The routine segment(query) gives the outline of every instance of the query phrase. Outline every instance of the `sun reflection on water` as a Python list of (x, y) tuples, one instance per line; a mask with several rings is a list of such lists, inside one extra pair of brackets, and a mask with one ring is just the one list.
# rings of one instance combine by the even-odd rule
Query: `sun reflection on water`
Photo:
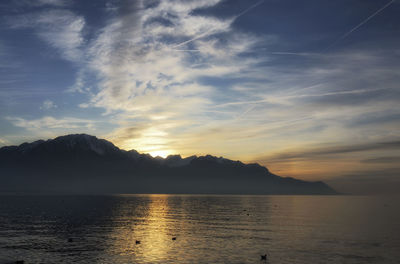
[(116, 227), (112, 233), (112, 237), (114, 242), (112, 246), (112, 253), (121, 256), (125, 256), (132, 261), (139, 259), (147, 261), (157, 261), (168, 258), (168, 255), (174, 247), (174, 241), (171, 239), (176, 235), (172, 232), (177, 228), (171, 219), (170, 210), (168, 203), (168, 195), (152, 195), (140, 197), (144, 199), (141, 205), (134, 208), (129, 208), (133, 206), (129, 202), (119, 208), (120, 212), (117, 214), (121, 214), (121, 210), (124, 211), (132, 210), (132, 212), (128, 213), (126, 218), (116, 223)]
[(137, 226), (137, 231), (134, 233), (140, 234), (141, 238), (141, 243), (138, 247), (138, 253), (144, 256), (148, 256), (152, 259), (156, 258), (163, 259), (166, 257), (171, 240), (171, 236), (167, 234), (170, 229), (169, 224), (167, 219), (168, 209), (169, 211), (168, 202), (168, 195), (152, 195), (150, 197), (151, 201), (150, 201), (148, 210), (148, 214), (142, 225)]

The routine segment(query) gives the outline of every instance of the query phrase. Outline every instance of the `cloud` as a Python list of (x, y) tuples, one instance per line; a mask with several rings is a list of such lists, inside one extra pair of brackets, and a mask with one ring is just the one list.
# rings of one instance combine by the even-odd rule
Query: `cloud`
[[(113, 11), (113, 17), (88, 46), (88, 66), (85, 70), (99, 77), (98, 89), (83, 92), (90, 93), (90, 101), (82, 104), (81, 108), (98, 107), (106, 110), (105, 115), (121, 112), (119, 122), (126, 125), (109, 136), (123, 138), (127, 128), (136, 126), (136, 122), (152, 122), (162, 119), (164, 123), (168, 123), (177, 127), (167, 129), (162, 124), (155, 129), (159, 132), (148, 131), (142, 135), (153, 133), (152, 142), (165, 142), (164, 138), (171, 137), (171, 130), (180, 131), (188, 130), (187, 126), (195, 126), (213, 118), (206, 113), (213, 102), (213, 97), (224, 92), (214, 86), (202, 83), (201, 78), (216, 76), (221, 77), (235, 75), (245, 71), (259, 60), (252, 58), (245, 58), (240, 55), (263, 41), (263, 39), (243, 32), (235, 32), (232, 28), (234, 17), (224, 19), (202, 15), (192, 15), (196, 9), (214, 6), (221, 1), (209, 0), (211, 1), (169, 1), (147, 6), (143, 3), (126, 1), (118, 12)], [(78, 76), (74, 87), (85, 87), (84, 78)], [(148, 137), (144, 136), (135, 142), (141, 147), (140, 141), (151, 141)], [(133, 145), (131, 139), (129, 144), (118, 141), (123, 145)], [(188, 48), (197, 52), (185, 52)], [(83, 89), (75, 89), (82, 93)], [(129, 124), (125, 124), (127, 120), (131, 120)], [(219, 36), (224, 35), (223, 41)]]
[[(348, 125), (362, 115), (393, 109), (399, 96), (394, 92), (396, 88), (396, 64), (382, 64), (386, 54), (367, 52), (345, 52), (325, 55), (317, 54), (299, 59), (308, 61), (306, 65), (273, 65), (269, 56), (242, 56), (260, 45), (269, 46), (270, 36), (257, 36), (237, 31), (229, 25), (223, 33), (223, 42), (218, 35), (195, 39), (195, 35), (183, 38), (184, 32), (170, 25), (180, 24), (172, 20), (161, 27), (173, 27), (151, 38), (145, 34), (156, 28), (156, 23), (144, 24), (149, 31), (144, 31), (141, 25), (135, 27), (135, 33), (130, 45), (118, 45), (114, 42), (109, 43), (119, 24), (110, 24), (92, 45), (98, 56), (91, 63), (92, 67), (103, 76), (99, 92), (93, 96), (90, 103), (85, 105), (104, 108), (110, 113), (121, 110), (128, 116), (153, 123), (153, 116), (162, 116), (172, 124), (177, 120), (186, 121), (184, 126), (176, 126), (174, 131), (159, 128), (166, 133), (157, 138), (169, 143), (171, 148), (188, 155), (205, 151), (237, 157), (248, 159), (250, 155), (259, 157), (289, 144), (283, 137), (289, 138), (290, 143), (297, 146), (311, 142), (330, 142), (333, 137), (342, 137), (343, 142), (360, 142), (357, 135), (361, 126), (353, 127), (350, 133)], [(382, 126), (373, 129), (368, 136), (376, 140), (383, 139), (391, 131)], [(178, 50), (172, 46), (177, 38), (192, 41)], [(140, 137), (128, 144), (134, 148), (140, 148)], [(234, 138), (237, 143), (230, 145), (223, 141), (228, 138)], [(370, 68), (359, 68), (367, 63)], [(170, 36), (167, 42), (162, 34)], [(122, 131), (116, 129), (114, 137)], [(202, 32), (199, 28), (191, 32)], [(229, 24), (230, 19), (221, 21)], [(249, 148), (242, 148), (244, 143)]]
[(0, 138), (0, 146), (6, 146), (8, 143), (6, 140)]
[(366, 163), (385, 163), (383, 164), (389, 163), (393, 163), (400, 164), (400, 156), (384, 156), (386, 157), (381, 157), (365, 159), (364, 159), (359, 162)]
[[(73, 2), (73, 0), (9, 0), (5, 7), (9, 7), (7, 8), (14, 7), (22, 8), (29, 7), (33, 7), (37, 8), (44, 7), (55, 7), (57, 8), (66, 7), (70, 6)], [(15, 10), (16, 9), (12, 10), (15, 11)]]
[(339, 38), (326, 48), (326, 50), (328, 50), (332, 48), (334, 46), (340, 41), (343, 40), (366, 23), (381, 12), (389, 6), (395, 2), (395, 0), (391, 0), (388, 2), (372, 14), (362, 21), (357, 25), (347, 32), (341, 36)]
[(134, 149), (140, 149), (141, 152), (150, 153), (156, 151), (166, 151), (168, 155), (174, 152), (174, 151), (170, 146), (171, 135), (168, 132), (168, 128), (165, 127), (165, 124), (152, 124), (151, 126), (148, 124), (137, 124), (134, 126), (128, 127), (124, 127), (112, 132), (108, 137), (111, 141), (125, 149), (129, 150)]
[[(111, 117), (120, 128), (106, 135), (116, 139), (120, 145), (128, 148), (147, 149), (153, 141), (163, 146), (167, 144), (178, 151), (187, 151), (189, 144), (193, 151), (202, 151), (207, 144), (213, 147), (210, 151), (229, 150), (248, 158), (252, 156), (265, 156), (266, 150), (275, 152), (284, 141), (277, 136), (290, 138), (291, 144), (298, 146), (312, 141), (327, 142), (336, 134), (343, 137), (344, 142), (354, 141), (361, 129), (357, 122), (364, 115), (363, 126), (372, 125), (374, 113), (389, 113), (400, 96), (396, 91), (398, 62), (387, 63), (387, 54), (383, 51), (344, 51), (339, 53), (321, 54), (309, 52), (291, 52), (271, 50), (271, 45), (282, 43), (282, 39), (274, 35), (257, 35), (238, 29), (234, 24), (240, 12), (221, 17), (196, 10), (213, 8), (222, 2), (217, 0), (198, 1), (120, 1), (108, 6), (108, 18), (103, 28), (96, 29), (89, 40), (84, 38), (85, 18), (64, 9), (52, 9), (28, 15), (12, 21), (15, 28), (33, 27), (39, 37), (57, 49), (64, 58), (73, 61), (81, 60), (75, 82), (68, 91), (87, 94), (89, 101), (79, 103), (81, 108), (99, 108), (105, 110), (101, 118)], [(384, 125), (370, 130), (369, 137), (373, 136), (375, 141), (386, 136), (391, 137), (388, 126), (394, 126), (390, 119)], [(153, 124), (153, 130), (143, 130), (129, 139), (127, 129), (140, 127), (144, 122)], [(244, 144), (250, 148), (235, 150), (221, 141), (226, 136), (238, 140), (237, 146)], [(243, 15), (262, 2), (255, 1), (242, 10)], [(202, 135), (208, 135), (208, 139), (201, 139)]]
[(40, 109), (45, 110), (54, 109), (52, 108), (57, 108), (57, 106), (53, 101), (49, 100), (45, 100), (42, 104), (40, 108)]
[(50, 116), (46, 116), (39, 119), (28, 120), (23, 118), (15, 117), (7, 117), (6, 119), (10, 121), (13, 125), (19, 127), (24, 128), (30, 131), (37, 131), (56, 130), (67, 131), (73, 129), (93, 129), (96, 122), (91, 120), (83, 119), (69, 117), (59, 118), (55, 118)]
[(334, 146), (314, 148), (304, 149), (296, 151), (288, 151), (274, 154), (267, 158), (271, 162), (280, 161), (278, 162), (286, 161), (308, 159), (314, 160), (326, 156), (359, 152), (375, 151), (380, 150), (400, 150), (400, 141), (390, 141), (386, 142), (379, 142), (359, 144), (336, 146), (332, 144)]
[[(302, 144), (291, 148), (286, 144), (286, 150), (282, 150), (283, 147), (274, 150), (268, 155), (264, 156), (260, 156), (252, 160), (268, 166), (270, 170), (280, 175), (313, 180), (323, 179), (329, 183), (340, 191), (347, 192), (367, 193), (367, 191), (373, 194), (373, 185), (366, 182), (372, 182), (372, 178), (377, 177), (374, 181), (380, 185), (388, 187), (386, 179), (391, 181), (400, 180), (394, 171), (399, 172), (398, 168), (398, 156), (400, 153), (400, 142), (397, 137), (390, 141), (379, 141), (363, 143), (349, 142), (346, 146), (342, 143), (331, 144), (321, 143), (317, 146), (311, 144)], [(385, 173), (390, 171), (390, 175)], [(382, 182), (378, 182), (381, 177)]]
[(398, 110), (399, 109), (393, 108), (392, 109), (388, 109), (384, 111), (378, 111), (366, 112), (348, 120), (346, 124), (350, 127), (356, 127), (374, 125), (382, 125), (396, 123), (397, 120), (400, 120), (400, 114)]
[(7, 20), (10, 27), (14, 29), (31, 28), (35, 31), (38, 37), (59, 51), (63, 58), (72, 61), (77, 61), (81, 60), (83, 54), (81, 48), (84, 42), (83, 31), (85, 24), (85, 19), (81, 16), (75, 15), (72, 11), (61, 9), (51, 9), (51, 10), (8, 17)]
[[(259, 161), (278, 170), (307, 178), (309, 174), (320, 178), (331, 177), (326, 172), (340, 167), (342, 174), (349, 173), (354, 166), (381, 166), (384, 162), (372, 161), (373, 155), (381, 157), (396, 156), (398, 136), (399, 69), (398, 50), (370, 48), (372, 44), (356, 48), (349, 47), (323, 54), (318, 52), (321, 48), (309, 44), (314, 41), (300, 34), (288, 37), (279, 24), (276, 28), (252, 24), (243, 16), (257, 15), (249, 20), (258, 22), (257, 9), (266, 8), (271, 2), (251, 1), (241, 11), (226, 7), (230, 4), (217, 0), (183, 1), (109, 1), (105, 9), (107, 13), (101, 24), (87, 26), (83, 9), (80, 15), (59, 7), (63, 1), (40, 1), (42, 9), (29, 7), (36, 12), (9, 18), (9, 25), (15, 29), (32, 29), (36, 36), (57, 50), (63, 58), (75, 62), (76, 71), (75, 82), (68, 91), (80, 93), (78, 103), (82, 112), (94, 114), (94, 119), (105, 121), (98, 135), (110, 139), (122, 148), (143, 151), (163, 150), (186, 155), (209, 153), (249, 161)], [(86, 120), (45, 116), (38, 119), (10, 119), (14, 124), (32, 131), (47, 130), (65, 132), (86, 129)], [(21, 92), (10, 88), (0, 92), (4, 98), (26, 96)], [(313, 161), (324, 163), (317, 169)], [(47, 93), (43, 99), (56, 97)], [(98, 123), (93, 123), (93, 130), (99, 127)], [(384, 142), (391, 142), (393, 146), (387, 147)], [(60, 129), (64, 124), (68, 131)], [(40, 90), (29, 90), (34, 94)]]
[(18, 133), (5, 135), (3, 138), (7, 140), (7, 144), (20, 144), (23, 142), (28, 142), (40, 139), (53, 138), (61, 135), (72, 134), (78, 134), (82, 133), (95, 135), (99, 135), (100, 128), (103, 131), (108, 129), (111, 125), (105, 121), (95, 121), (91, 119), (87, 119), (72, 117), (60, 117), (46, 116), (35, 119), (29, 119), (18, 117), (9, 116), (4, 118), (5, 120), (9, 122), (14, 126), (19, 128)]
[(67, 6), (71, 4), (71, 0), (34, 0), (29, 2), (33, 5), (39, 6), (41, 5), (45, 5), (61, 7)]

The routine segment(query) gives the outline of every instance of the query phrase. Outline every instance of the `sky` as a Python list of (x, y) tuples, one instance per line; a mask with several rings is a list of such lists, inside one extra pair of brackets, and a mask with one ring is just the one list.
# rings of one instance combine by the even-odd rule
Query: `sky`
[(400, 1), (374, 0), (250, 0), (172, 0), (168, 1), (102, 0), (95, 1), (61, 0), (2, 0), (0, 4), (0, 146), (11, 145), (73, 133), (84, 133), (107, 139), (123, 149), (163, 156), (179, 153), (183, 156), (211, 154), (245, 162), (257, 162), (268, 167), (274, 174), (308, 180), (323, 180), (340, 191), (363, 194), (400, 192), (400, 25)]

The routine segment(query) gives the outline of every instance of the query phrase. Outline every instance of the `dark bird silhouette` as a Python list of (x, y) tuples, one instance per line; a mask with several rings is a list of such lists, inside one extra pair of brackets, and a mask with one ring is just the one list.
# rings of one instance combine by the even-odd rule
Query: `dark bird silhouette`
[(137, 241), (136, 239), (135, 244), (140, 244), (141, 243), (138, 239)]
[(267, 254), (263, 255), (261, 255), (261, 260), (267, 260)]
[(14, 263), (16, 264), (24, 264), (24, 260), (19, 260)]
[(172, 240), (176, 240), (176, 237), (172, 237)]
[(73, 242), (73, 239), (72, 238), (68, 238), (68, 242)]

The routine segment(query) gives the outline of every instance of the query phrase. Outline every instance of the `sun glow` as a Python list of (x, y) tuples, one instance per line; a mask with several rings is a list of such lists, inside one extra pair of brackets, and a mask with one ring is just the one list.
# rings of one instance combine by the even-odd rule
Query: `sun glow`
[(176, 149), (169, 149), (169, 133), (165, 132), (163, 128), (158, 128), (153, 127), (140, 130), (139, 134), (129, 139), (129, 134), (126, 139), (124, 136), (122, 140), (114, 140), (115, 144), (120, 145), (123, 149), (130, 150), (134, 149), (140, 153), (145, 153), (149, 154), (153, 157), (160, 157), (165, 158), (169, 155), (176, 153)]
[(156, 150), (154, 151), (148, 152), (148, 155), (149, 153), (152, 157), (156, 157), (158, 156), (164, 158), (165, 158), (172, 153), (170, 152), (172, 151), (166, 150)]

